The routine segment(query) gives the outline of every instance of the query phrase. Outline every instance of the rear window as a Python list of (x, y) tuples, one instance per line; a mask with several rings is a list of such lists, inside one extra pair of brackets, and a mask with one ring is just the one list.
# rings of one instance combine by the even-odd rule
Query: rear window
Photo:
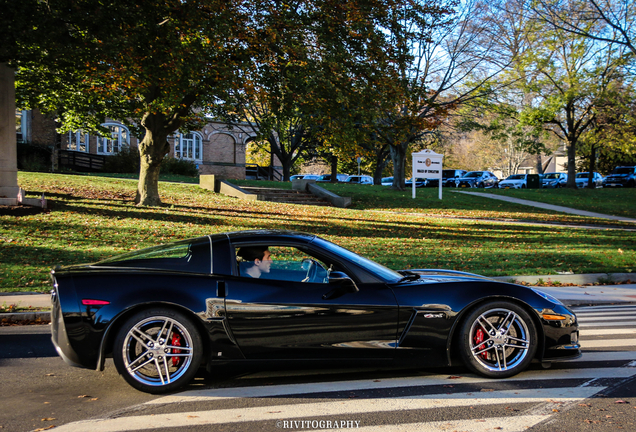
[(101, 267), (119, 267), (160, 270), (188, 272), (191, 273), (211, 273), (211, 253), (210, 242), (208, 238), (203, 238), (187, 240), (148, 248), (112, 257), (94, 264), (94, 266)]

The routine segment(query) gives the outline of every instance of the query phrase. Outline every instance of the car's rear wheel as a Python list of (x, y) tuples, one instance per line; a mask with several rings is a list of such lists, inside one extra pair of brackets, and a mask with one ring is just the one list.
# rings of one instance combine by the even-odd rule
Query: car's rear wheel
[(532, 360), (537, 348), (537, 332), (534, 324), (528, 313), (522, 307), (510, 302), (491, 302), (481, 305), (470, 312), (463, 322), (460, 331), (460, 354), (466, 366), (474, 372), (487, 377), (502, 378), (512, 376), (526, 369)]
[(113, 349), (113, 360), (118, 371), (131, 386), (148, 393), (160, 393), (172, 391), (190, 382), (198, 370), (203, 354), (201, 337), (191, 320), (181, 313), (167, 308), (153, 308), (139, 312), (128, 319), (118, 332)]

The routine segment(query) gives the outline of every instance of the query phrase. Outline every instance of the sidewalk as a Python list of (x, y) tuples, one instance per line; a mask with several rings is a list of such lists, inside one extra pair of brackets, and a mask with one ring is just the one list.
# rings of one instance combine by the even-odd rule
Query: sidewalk
[(589, 217), (613, 220), (630, 223), (636, 223), (636, 219), (619, 216), (609, 215), (592, 212), (554, 205), (548, 204), (522, 199), (499, 195), (479, 192), (461, 191), (451, 191), (454, 192), (478, 196), (486, 198), (495, 199), (518, 204), (530, 206), (565, 213), (588, 217)]
[[(536, 284), (540, 280), (546, 282), (568, 284), (576, 284), (573, 286), (537, 286), (538, 289), (555, 297), (568, 306), (593, 305), (625, 303), (636, 303), (636, 273), (607, 274), (602, 273), (598, 274), (524, 276), (509, 276), (492, 278), (499, 281)], [(51, 308), (50, 294), (24, 293), (0, 293), (0, 305), (15, 305), (20, 307)], [(12, 313), (0, 313), (0, 322), (9, 323), (38, 320), (44, 323), (50, 322), (50, 312), (14, 312)], [(597, 282), (599, 280), (608, 279), (614, 282), (630, 281), (634, 283), (610, 285), (582, 286), (582, 284)]]

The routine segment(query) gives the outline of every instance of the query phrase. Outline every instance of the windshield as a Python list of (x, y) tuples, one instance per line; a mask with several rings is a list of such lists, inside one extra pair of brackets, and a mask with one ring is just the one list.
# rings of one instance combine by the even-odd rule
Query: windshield
[(586, 173), (578, 173), (576, 176), (576, 178), (587, 178), (589, 177), (589, 173), (585, 172)]
[(560, 174), (558, 173), (552, 173), (548, 174), (545, 174), (544, 178), (547, 179), (556, 179), (560, 178)]
[(626, 167), (624, 168), (616, 168), (613, 173), (616, 174), (629, 174), (634, 172), (636, 170), (633, 168)]
[(521, 180), (525, 179), (525, 175), (519, 174), (515, 174), (517, 175), (512, 175), (507, 178), (507, 180)]
[(370, 272), (384, 280), (386, 282), (393, 282), (402, 279), (402, 275), (393, 270), (350, 251), (340, 246), (318, 237), (312, 241), (319, 244), (328, 250), (364, 268)]
[(465, 177), (480, 177), (482, 174), (482, 172), (470, 172), (466, 174)]

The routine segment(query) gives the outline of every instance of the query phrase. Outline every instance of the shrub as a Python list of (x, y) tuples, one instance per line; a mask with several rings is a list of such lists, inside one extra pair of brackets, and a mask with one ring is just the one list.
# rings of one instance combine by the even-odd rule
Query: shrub
[(198, 176), (199, 172), (195, 163), (194, 162), (180, 159), (176, 159), (171, 157), (167, 157), (163, 160), (160, 173), (166, 175), (180, 175), (185, 176), (194, 177)]
[(122, 148), (118, 153), (106, 157), (103, 172), (114, 173), (129, 173), (138, 174), (140, 170), (140, 155), (138, 150), (136, 147), (128, 146)]
[(51, 170), (51, 149), (46, 145), (38, 143), (19, 143), (17, 146), (17, 161), (18, 169), (25, 171), (40, 172), (47, 172)]

